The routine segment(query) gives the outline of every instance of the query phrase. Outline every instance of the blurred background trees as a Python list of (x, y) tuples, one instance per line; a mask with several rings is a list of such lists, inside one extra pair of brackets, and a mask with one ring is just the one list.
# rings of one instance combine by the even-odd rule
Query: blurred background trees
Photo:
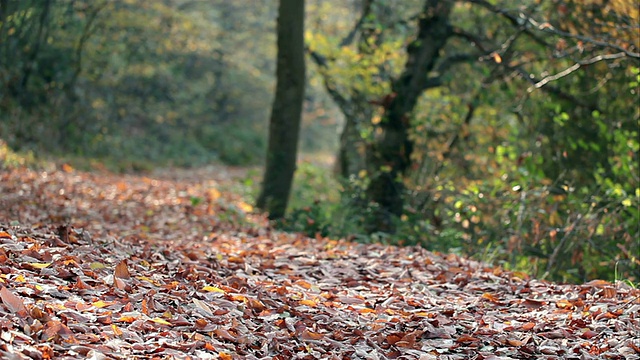
[[(551, 279), (570, 281), (620, 277), (639, 282), (640, 188), (638, 171), (640, 55), (638, 3), (633, 0), (531, 0), (518, 2), (474, 0), (433, 2), (426, 0), (307, 0), (305, 41), (309, 65), (300, 145), (306, 159), (324, 159), (337, 154), (333, 170), (318, 160), (299, 162), (290, 211), (278, 224), (284, 228), (324, 236), (347, 236), (365, 241), (380, 241), (407, 245), (418, 244), (434, 250), (458, 252)], [(277, 2), (164, 0), (160, 1), (0, 0), (0, 138), (14, 149), (54, 155), (123, 170), (147, 170), (160, 165), (197, 166), (218, 160), (232, 165), (260, 165), (266, 150), (268, 119), (275, 88)], [(420, 31), (438, 3), (450, 6), (441, 30), (439, 50), (419, 60), (430, 62), (414, 105), (404, 108), (396, 119), (389, 111), (409, 98), (398, 89), (407, 73), (411, 51), (420, 47)], [(392, 190), (401, 202), (390, 207), (374, 195), (375, 189)], [(386, 142), (397, 125), (404, 134), (399, 147)], [(251, 171), (247, 184), (260, 180)]]

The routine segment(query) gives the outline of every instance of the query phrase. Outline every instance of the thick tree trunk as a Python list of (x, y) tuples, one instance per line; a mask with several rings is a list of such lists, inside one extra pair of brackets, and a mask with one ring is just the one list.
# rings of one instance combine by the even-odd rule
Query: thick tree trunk
[(393, 96), (385, 109), (383, 118), (377, 129), (373, 145), (368, 149), (367, 160), (372, 170), (372, 178), (366, 192), (369, 200), (378, 205), (374, 217), (368, 225), (368, 231), (394, 232), (394, 228), (392, 220), (394, 216), (400, 216), (403, 211), (403, 202), (404, 188), (403, 177), (410, 164), (413, 143), (409, 137), (410, 117), (420, 95), (429, 87), (428, 74), (433, 68), (450, 34), (448, 20), (453, 4), (451, 0), (426, 0), (418, 25), (419, 29), (417, 38), (408, 47), (408, 59), (402, 74), (392, 85)]
[(277, 44), (278, 48), (277, 63), (277, 80), (276, 93), (271, 113), (265, 174), (260, 195), (256, 206), (268, 212), (270, 219), (276, 219), (284, 216), (288, 201), (296, 165), (297, 149), (304, 93), (305, 79), (304, 47), (303, 43), (304, 21), (304, 0), (280, 0), (277, 24)]

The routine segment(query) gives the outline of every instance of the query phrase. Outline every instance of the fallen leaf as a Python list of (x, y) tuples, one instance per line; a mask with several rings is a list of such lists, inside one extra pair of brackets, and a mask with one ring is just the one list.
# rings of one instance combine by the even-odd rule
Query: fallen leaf
[(131, 276), (128, 268), (126, 260), (122, 260), (116, 265), (114, 273), (114, 276), (121, 279), (126, 279), (124, 280), (130, 279)]
[(28, 311), (22, 299), (9, 290), (5, 286), (0, 286), (0, 297), (5, 306), (13, 313), (17, 314), (22, 317), (27, 317)]
[(217, 287), (213, 286), (205, 286), (201, 289), (204, 291), (209, 292), (214, 292), (225, 293), (225, 291)]

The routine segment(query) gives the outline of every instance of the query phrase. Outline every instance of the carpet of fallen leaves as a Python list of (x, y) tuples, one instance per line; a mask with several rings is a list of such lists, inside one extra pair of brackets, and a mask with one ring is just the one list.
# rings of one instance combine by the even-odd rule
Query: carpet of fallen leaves
[(314, 239), (275, 231), (238, 196), (226, 190), (234, 180), (224, 168), (211, 168), (200, 171), (171, 171), (146, 177), (79, 172), (66, 165), (49, 171), (18, 169), (0, 172), (0, 357), (8, 359), (52, 359), (77, 358), (102, 359), (156, 358), (195, 359), (632, 359), (640, 356), (640, 290), (596, 280), (582, 285), (561, 285), (532, 279), (452, 255), (435, 254), (421, 249), (350, 243), (342, 240)]

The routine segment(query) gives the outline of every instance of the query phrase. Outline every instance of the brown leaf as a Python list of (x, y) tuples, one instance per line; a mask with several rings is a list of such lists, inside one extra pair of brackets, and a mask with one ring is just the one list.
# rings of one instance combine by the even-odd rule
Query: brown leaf
[(56, 320), (52, 320), (45, 323), (44, 330), (41, 336), (42, 339), (48, 341), (52, 341), (55, 343), (60, 343), (64, 342), (71, 343), (77, 343), (77, 340), (74, 336), (74, 332), (64, 324)]
[(314, 332), (308, 330), (304, 330), (301, 335), (301, 338), (304, 340), (319, 340), (323, 338), (324, 336), (323, 334)]
[(127, 288), (127, 284), (121, 279), (117, 277), (114, 276), (113, 279), (113, 286), (118, 289), (123, 290), (124, 290)]
[(477, 338), (467, 335), (462, 335), (456, 339), (456, 342), (460, 343), (464, 343), (477, 342), (481, 340)]
[(131, 276), (128, 268), (126, 260), (122, 260), (116, 265), (114, 273), (114, 276), (119, 278), (122, 279), (128, 280)]
[(532, 322), (530, 322), (523, 324), (521, 327), (522, 330), (526, 331), (530, 330), (534, 328), (536, 324)]
[(6, 288), (6, 287), (2, 286), (0, 288), (0, 297), (5, 306), (9, 309), (8, 310), (22, 317), (26, 317), (28, 315), (28, 311), (22, 299)]
[(214, 332), (217, 337), (222, 339), (225, 340), (234, 342), (236, 340), (236, 336), (233, 336), (228, 330), (220, 328), (216, 329), (215, 328)]

